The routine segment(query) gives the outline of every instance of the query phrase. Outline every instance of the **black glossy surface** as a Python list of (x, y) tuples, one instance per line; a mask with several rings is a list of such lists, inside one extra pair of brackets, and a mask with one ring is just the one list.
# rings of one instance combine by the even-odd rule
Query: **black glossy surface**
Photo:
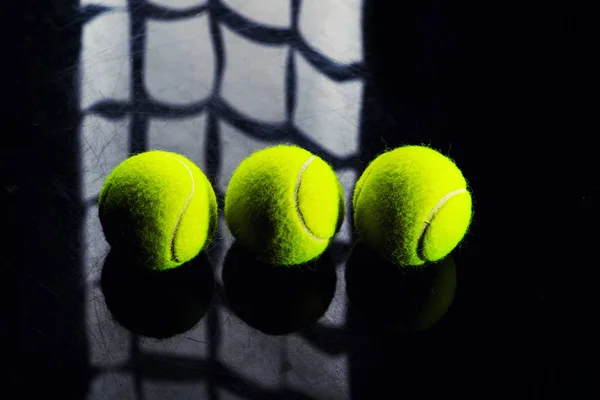
[[(244, 316), (244, 297), (255, 289), (268, 296), (268, 282), (281, 280), (263, 270), (247, 279), (248, 287), (240, 288), (241, 280), (215, 287), (210, 308), (204, 313), (206, 298), (198, 298), (201, 335), (157, 342), (131, 335), (122, 343), (123, 324), (100, 321), (102, 337), (87, 334), (85, 308), (105, 301), (86, 297), (82, 237), (86, 222), (81, 180), (77, 70), (82, 26), (102, 7), (82, 14), (74, 2), (57, 0), (45, 3), (27, 2), (6, 13), (6, 101), (2, 139), (2, 196), (6, 242), (4, 252), (2, 339), (8, 351), (6, 381), (19, 387), (18, 397), (103, 398), (311, 399), (404, 397), (519, 398), (583, 398), (595, 395), (598, 350), (597, 259), (598, 193), (595, 139), (597, 132), (597, 29), (591, 11), (575, 5), (551, 6), (417, 3), (395, 6), (381, 0), (368, 1), (364, 11), (365, 65), (341, 70), (323, 67), (333, 78), (364, 74), (365, 83), (359, 137), (359, 157), (348, 162), (359, 170), (381, 150), (405, 143), (428, 143), (452, 155), (469, 179), (475, 201), (475, 216), (470, 234), (454, 256), (457, 272), (457, 294), (447, 316), (423, 334), (399, 334), (377, 329), (349, 305), (344, 326), (313, 324), (296, 334), (271, 336), (250, 328), (228, 311), (227, 299)], [(351, 253), (348, 245), (337, 244), (328, 255), (336, 266), (334, 283), (326, 266), (302, 282), (317, 299), (315, 317), (329, 301), (333, 310), (346, 300), (344, 261)], [(131, 109), (104, 107), (102, 113), (132, 112), (131, 151), (144, 149), (144, 115), (134, 107), (146, 107), (142, 100)], [(389, 310), (375, 302), (381, 287), (365, 278), (362, 313), (382, 319)], [(259, 138), (265, 128), (240, 119), (216, 103), (215, 113)], [(215, 139), (206, 151), (211, 179), (220, 168), (222, 144)], [(214, 276), (220, 276), (226, 249), (218, 243), (207, 254)], [(98, 364), (90, 355), (98, 346), (110, 364)], [(269, 319), (250, 312), (248, 324), (259, 326)], [(179, 271), (184, 276), (210, 272), (202, 261), (198, 271)], [(328, 300), (330, 284), (337, 284), (336, 297)], [(133, 68), (142, 68), (139, 52), (135, 52)], [(239, 260), (224, 271), (243, 267)], [(118, 279), (120, 299), (127, 295)], [(270, 31), (250, 31), (258, 38)], [(188, 327), (189, 320), (168, 334)], [(281, 131), (282, 137), (293, 137), (294, 132)], [(302, 298), (305, 290), (290, 291)], [(144, 294), (156, 302), (155, 292)], [(146, 334), (148, 327), (132, 327)], [(132, 31), (141, 33), (139, 21)]]

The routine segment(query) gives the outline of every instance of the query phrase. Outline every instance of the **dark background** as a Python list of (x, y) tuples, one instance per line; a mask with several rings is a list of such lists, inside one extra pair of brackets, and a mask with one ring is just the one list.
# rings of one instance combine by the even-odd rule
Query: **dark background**
[[(553, 6), (465, 3), (459, 5), (428, 1), (392, 2), (378, 0), (367, 1), (364, 15), (366, 85), (361, 130), (362, 159), (370, 159), (385, 148), (407, 143), (430, 143), (433, 147), (452, 148), (452, 155), (469, 179), (475, 201), (475, 220), (460, 257), (465, 271), (450, 317), (452, 321), (424, 335), (392, 338), (358, 330), (347, 338), (356, 367), (348, 373), (353, 398), (456, 395), (466, 398), (492, 398), (510, 395), (525, 398), (585, 398), (598, 392), (593, 383), (598, 371), (598, 264), (596, 255), (598, 232), (598, 179), (596, 175), (595, 137), (598, 132), (597, 31), (592, 10), (573, 3)], [(83, 281), (80, 274), (81, 220), (77, 132), (79, 118), (73, 70), (80, 48), (81, 16), (74, 0), (43, 2), (26, 1), (9, 7), (3, 18), (5, 100), (2, 136), (2, 193), (4, 238), (2, 291), (3, 295), (2, 342), (9, 354), (4, 379), (18, 388), (19, 397), (28, 398), (30, 392), (63, 398), (82, 398), (93, 372), (88, 368), (83, 313)]]

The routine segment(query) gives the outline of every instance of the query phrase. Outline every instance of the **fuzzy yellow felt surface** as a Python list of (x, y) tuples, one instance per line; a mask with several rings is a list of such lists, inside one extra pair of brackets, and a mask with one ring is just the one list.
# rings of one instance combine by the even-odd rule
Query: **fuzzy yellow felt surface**
[(422, 146), (406, 146), (384, 153), (371, 162), (357, 182), (353, 196), (354, 220), (356, 228), (367, 245), (392, 263), (402, 266), (417, 266), (442, 259), (454, 249), (463, 238), (470, 224), (472, 212), (472, 200), (465, 178), (454, 162), (435, 150)]
[(135, 252), (150, 269), (161, 270), (177, 267), (196, 256), (208, 243), (217, 226), (217, 209), (216, 196), (210, 183), (200, 168), (182, 155), (164, 151), (155, 150), (132, 156), (117, 166), (106, 179), (99, 196), (99, 215), (107, 241), (113, 246), (121, 246), (128, 251)]
[(230, 231), (241, 244), (256, 255), (259, 260), (275, 265), (297, 265), (314, 259), (324, 251), (339, 229), (344, 218), (345, 211), (342, 187), (333, 169), (320, 158), (299, 147), (286, 145), (278, 145), (256, 152), (243, 161), (234, 172), (227, 189), (225, 200), (225, 217)]

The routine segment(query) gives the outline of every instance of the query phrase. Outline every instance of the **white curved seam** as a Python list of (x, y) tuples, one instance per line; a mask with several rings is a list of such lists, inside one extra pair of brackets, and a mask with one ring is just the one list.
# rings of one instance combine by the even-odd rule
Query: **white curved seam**
[(458, 189), (448, 193), (440, 199), (431, 211), (425, 221), (422, 227), (419, 237), (418, 242), (420, 243), (423, 238), (425, 231), (430, 224), (436, 213), (442, 208), (445, 203), (455, 196), (464, 193), (468, 193), (466, 189)]
[(315, 156), (311, 156), (310, 158), (305, 161), (300, 170), (297, 178), (294, 195), (294, 201), (296, 210), (301, 224), (306, 233), (316, 240), (322, 242), (326, 240), (320, 238), (313, 234), (307, 226), (304, 220), (302, 213), (300, 212), (298, 200), (298, 195), (300, 187), (303, 174), (311, 163), (315, 160)]
[(174, 261), (178, 261), (175, 254), (175, 237), (178, 229), (181, 222), (182, 217), (195, 193), (195, 180), (192, 172), (188, 166), (182, 161), (174, 157), (169, 157), (173, 158), (183, 165), (189, 173), (192, 185), (191, 191), (182, 209), (181, 210), (176, 222), (172, 235), (171, 240), (171, 259)]

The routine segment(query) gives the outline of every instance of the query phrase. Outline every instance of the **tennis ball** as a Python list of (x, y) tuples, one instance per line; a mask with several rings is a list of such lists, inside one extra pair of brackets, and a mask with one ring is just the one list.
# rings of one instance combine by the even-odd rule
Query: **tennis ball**
[(275, 265), (291, 266), (304, 263), (317, 257), (324, 252), (343, 222), (345, 210), (342, 186), (331, 167), (320, 158), (299, 147), (288, 145), (278, 145), (254, 153), (240, 163), (234, 172), (227, 189), (225, 199), (225, 218), (230, 231), (239, 243), (256, 256), (258, 260)]
[(130, 157), (117, 166), (105, 180), (99, 196), (99, 215), (105, 236), (111, 246), (135, 252), (149, 269), (164, 270), (176, 267), (192, 259), (206, 246), (217, 226), (217, 207), (215, 194), (209, 181), (200, 169), (192, 162), (183, 156), (175, 153), (154, 150)]
[(384, 153), (371, 162), (357, 182), (353, 196), (354, 217), (355, 227), (362, 237), (366, 245), (392, 263), (402, 266), (419, 266), (442, 259), (454, 249), (463, 238), (470, 224), (472, 212), (472, 201), (465, 178), (453, 161), (433, 149), (421, 146), (406, 146)]

